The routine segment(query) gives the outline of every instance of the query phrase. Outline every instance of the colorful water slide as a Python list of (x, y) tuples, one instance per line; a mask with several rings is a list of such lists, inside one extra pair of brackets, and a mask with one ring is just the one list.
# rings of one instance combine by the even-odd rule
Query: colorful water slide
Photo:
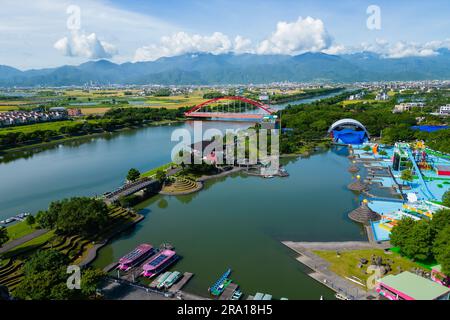
[(422, 189), (424, 195), (429, 199), (426, 200), (436, 200), (435, 196), (432, 193), (429, 189), (424, 179), (421, 171), (417, 164), (415, 159), (409, 147), (406, 147), (406, 150), (409, 157), (412, 162), (415, 172), (417, 175), (419, 179), (421, 186), (421, 191)]

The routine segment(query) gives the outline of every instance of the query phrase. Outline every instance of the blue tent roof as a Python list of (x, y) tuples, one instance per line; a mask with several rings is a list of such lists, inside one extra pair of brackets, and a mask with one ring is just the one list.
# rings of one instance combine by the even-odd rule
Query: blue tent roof
[(434, 132), (440, 130), (447, 129), (450, 127), (446, 126), (439, 126), (428, 125), (424, 125), (420, 126), (414, 126), (410, 129), (417, 130), (424, 132)]
[(344, 129), (342, 130), (333, 130), (333, 136), (336, 142), (337, 141), (346, 144), (360, 144), (364, 143), (368, 139), (367, 135), (365, 131), (358, 131), (351, 129)]

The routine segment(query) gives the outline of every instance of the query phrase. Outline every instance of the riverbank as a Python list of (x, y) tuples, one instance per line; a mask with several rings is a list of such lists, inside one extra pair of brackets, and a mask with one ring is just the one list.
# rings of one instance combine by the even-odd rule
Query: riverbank
[(27, 151), (31, 150), (32, 151), (41, 148), (46, 148), (66, 143), (99, 138), (134, 130), (141, 129), (147, 127), (165, 126), (175, 124), (181, 123), (186, 120), (166, 120), (155, 122), (150, 123), (146, 123), (140, 126), (126, 127), (112, 131), (106, 131), (81, 135), (66, 137), (59, 139), (34, 144), (24, 145), (17, 147), (0, 150), (0, 156), (6, 156), (13, 153)]

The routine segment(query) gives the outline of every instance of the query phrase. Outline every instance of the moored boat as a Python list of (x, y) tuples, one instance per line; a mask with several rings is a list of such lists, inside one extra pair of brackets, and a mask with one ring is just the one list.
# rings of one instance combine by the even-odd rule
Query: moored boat
[(212, 295), (217, 296), (219, 296), (231, 282), (230, 278), (229, 280), (228, 278), (231, 273), (231, 269), (230, 268), (225, 271), (225, 272), (209, 289), (209, 291)]
[(155, 249), (149, 244), (141, 244), (132, 251), (126, 255), (121, 258), (120, 257), (118, 269), (125, 271), (129, 270), (133, 267), (144, 261), (145, 259), (149, 257), (155, 253)]
[(143, 269), (142, 275), (150, 278), (158, 274), (178, 259), (175, 251), (166, 249), (161, 251), (144, 264)]

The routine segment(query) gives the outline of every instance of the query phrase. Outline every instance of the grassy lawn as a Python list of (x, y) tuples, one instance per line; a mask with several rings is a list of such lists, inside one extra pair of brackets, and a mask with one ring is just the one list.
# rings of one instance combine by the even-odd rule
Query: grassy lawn
[(171, 162), (170, 163), (162, 165), (162, 166), (152, 169), (146, 172), (141, 174), (141, 177), (150, 177), (154, 175), (155, 175), (158, 170), (164, 170), (164, 171), (170, 168), (170, 167), (175, 164)]
[(18, 223), (8, 227), (7, 228), (8, 233), (9, 237), (9, 241), (11, 241), (20, 238), (33, 232), (36, 230), (35, 226), (30, 226), (24, 221)]
[(48, 232), (25, 243), (21, 245), (16, 247), (13, 249), (4, 253), (2, 257), (2, 258), (6, 258), (9, 257), (29, 251), (37, 248), (45, 243), (55, 236), (54, 230), (52, 230)]
[(330, 270), (343, 277), (355, 277), (360, 279), (362, 283), (366, 283), (367, 279), (370, 275), (364, 273), (368, 265), (363, 266), (363, 268), (358, 268), (357, 266), (361, 258), (367, 259), (370, 263), (372, 254), (382, 257), (384, 263), (388, 258), (395, 262), (391, 265), (392, 271), (387, 274), (397, 274), (397, 268), (399, 265), (404, 272), (413, 268), (423, 268), (422, 266), (408, 259), (403, 257), (399, 254), (394, 252), (387, 254), (382, 249), (365, 249), (363, 250), (340, 251), (340, 257), (337, 256), (336, 251), (312, 251), (317, 255), (330, 262)]

